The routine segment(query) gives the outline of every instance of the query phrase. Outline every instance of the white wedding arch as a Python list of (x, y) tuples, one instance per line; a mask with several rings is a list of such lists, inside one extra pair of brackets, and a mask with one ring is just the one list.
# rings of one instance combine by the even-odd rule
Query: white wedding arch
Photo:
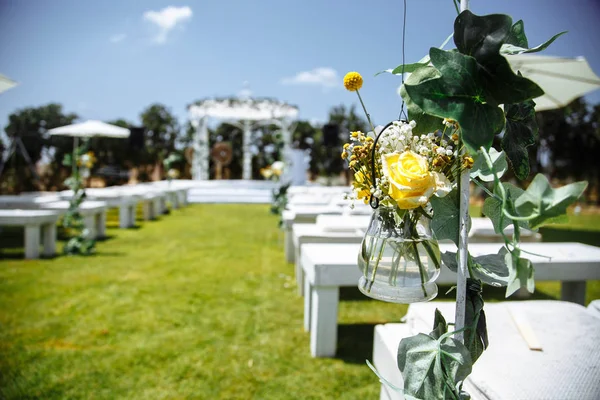
[(298, 113), (297, 107), (277, 100), (266, 98), (247, 98), (205, 99), (188, 106), (188, 113), (191, 124), (195, 131), (193, 142), (194, 156), (192, 166), (192, 175), (194, 180), (209, 180), (209, 156), (210, 152), (209, 145), (208, 127), (209, 117), (225, 121), (240, 128), (243, 132), (243, 168), (242, 179), (247, 180), (252, 179), (252, 155), (251, 151), (252, 131), (255, 126), (274, 124), (281, 129), (284, 146), (283, 151), (284, 157), (288, 157), (290, 150), (291, 136)]

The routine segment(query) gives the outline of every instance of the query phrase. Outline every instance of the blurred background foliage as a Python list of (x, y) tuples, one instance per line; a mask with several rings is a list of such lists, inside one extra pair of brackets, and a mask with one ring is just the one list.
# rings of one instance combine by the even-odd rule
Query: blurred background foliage
[[(92, 174), (103, 179), (106, 185), (124, 183), (131, 178), (130, 170), (137, 170), (134, 179), (140, 181), (164, 179), (166, 171), (162, 168), (162, 160), (171, 154), (179, 154), (182, 161), (176, 166), (183, 178), (190, 178), (190, 163), (193, 153), (191, 149), (194, 131), (189, 122), (182, 125), (166, 105), (155, 103), (142, 110), (138, 124), (122, 119), (106, 122), (128, 128), (143, 128), (143, 136), (137, 145), (129, 141), (107, 138), (92, 138), (89, 145), (98, 159)], [(565, 108), (537, 113), (539, 128), (538, 145), (530, 147), (531, 177), (540, 172), (557, 181), (589, 180), (586, 200), (599, 204), (600, 172), (597, 156), (600, 152), (600, 105), (589, 105), (582, 99), (577, 99)], [(13, 113), (4, 127), (6, 138), (0, 144), (0, 148), (9, 149), (12, 140), (17, 137), (22, 140), (33, 163), (37, 163), (39, 180), (34, 175), (20, 151), (14, 152), (6, 162), (0, 181), (0, 193), (16, 193), (24, 191), (62, 189), (64, 180), (68, 173), (61, 165), (63, 155), (72, 150), (72, 137), (50, 137), (45, 133), (48, 129), (73, 123), (80, 118), (77, 114), (67, 112), (60, 104), (51, 103), (43, 106), (24, 108)], [(316, 123), (300, 120), (294, 124), (291, 142), (292, 148), (304, 150), (310, 157), (310, 178), (331, 177), (346, 181), (350, 178), (339, 154), (351, 131), (369, 131), (366, 123), (355, 107), (342, 104), (331, 108), (326, 122)], [(256, 126), (252, 133), (253, 179), (262, 179), (259, 170), (282, 158), (283, 143), (280, 130), (276, 125)], [(210, 147), (220, 142), (228, 143), (232, 150), (232, 161), (226, 167), (229, 179), (240, 179), (242, 174), (242, 129), (224, 121), (209, 128)], [(215, 164), (210, 160), (211, 178), (215, 177)]]

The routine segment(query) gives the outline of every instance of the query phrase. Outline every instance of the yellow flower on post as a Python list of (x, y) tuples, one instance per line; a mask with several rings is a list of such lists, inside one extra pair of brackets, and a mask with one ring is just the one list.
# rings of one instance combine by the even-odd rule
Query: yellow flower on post
[(357, 171), (354, 175), (353, 188), (354, 186), (355, 195), (357, 199), (361, 199), (367, 204), (369, 200), (371, 194), (370, 189), (364, 175), (363, 171)]
[(426, 204), (431, 196), (435, 194), (439, 197), (443, 197), (451, 191), (451, 184), (445, 176), (439, 173), (430, 171), (425, 157), (411, 151), (406, 151), (402, 153), (386, 154), (382, 155), (382, 169), (389, 182), (389, 195), (398, 205), (400, 209), (413, 209)]
[(363, 83), (363, 79), (361, 75), (357, 72), (350, 72), (345, 75), (344, 80), (344, 86), (347, 90), (352, 91), (356, 91), (360, 89), (362, 87)]

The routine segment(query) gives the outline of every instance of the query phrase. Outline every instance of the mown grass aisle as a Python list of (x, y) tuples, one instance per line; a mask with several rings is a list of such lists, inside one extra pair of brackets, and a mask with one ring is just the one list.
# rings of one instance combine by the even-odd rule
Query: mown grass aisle
[[(405, 312), (406, 306), (368, 300), (353, 288), (342, 288), (339, 314), (338, 353), (336, 359), (312, 359), (309, 352), (309, 334), (303, 331), (303, 301), (296, 293), (292, 265), (284, 263), (283, 234), (277, 227), (277, 218), (269, 214), (267, 205), (192, 205), (155, 221), (141, 224), (140, 229), (118, 230), (116, 214), (111, 214), (108, 233), (112, 238), (98, 244), (97, 255), (89, 257), (57, 257), (51, 260), (10, 259), (23, 256), (3, 248), (11, 246), (5, 232), (0, 235), (0, 355), (0, 398), (5, 399), (287, 399), (372, 399), (378, 397), (379, 383), (363, 361), (371, 358), (374, 324), (397, 321)], [(559, 283), (539, 283), (536, 298), (559, 298)], [(600, 282), (588, 282), (588, 301), (600, 297)], [(504, 291), (486, 287), (486, 300), (502, 300)], [(454, 293), (443, 295), (449, 287), (440, 287), (440, 299), (453, 300)]]
[(296, 295), (293, 280), (293, 266), (284, 263), (282, 233), (278, 230), (276, 217), (268, 214), (268, 205), (194, 205), (132, 230), (108, 229), (110, 239), (98, 244), (97, 255), (90, 257), (64, 257), (34, 261), (0, 259), (0, 398), (33, 398), (151, 399), (166, 398), (233, 399), (333, 399), (375, 398), (378, 393), (378, 381), (363, 362), (370, 356), (373, 324), (400, 319), (405, 307), (364, 300), (353, 291), (342, 291), (346, 299), (340, 306), (340, 359), (310, 359), (308, 334), (302, 328), (302, 299)]

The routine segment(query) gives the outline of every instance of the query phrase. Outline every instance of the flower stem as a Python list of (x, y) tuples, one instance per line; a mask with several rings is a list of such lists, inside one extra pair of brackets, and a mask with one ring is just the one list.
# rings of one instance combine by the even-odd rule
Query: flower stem
[(357, 88), (356, 92), (362, 107), (370, 126), (372, 130), (374, 135), (376, 135), (375, 129), (373, 124), (370, 118), (370, 114), (367, 111), (361, 96), (358, 89)]

